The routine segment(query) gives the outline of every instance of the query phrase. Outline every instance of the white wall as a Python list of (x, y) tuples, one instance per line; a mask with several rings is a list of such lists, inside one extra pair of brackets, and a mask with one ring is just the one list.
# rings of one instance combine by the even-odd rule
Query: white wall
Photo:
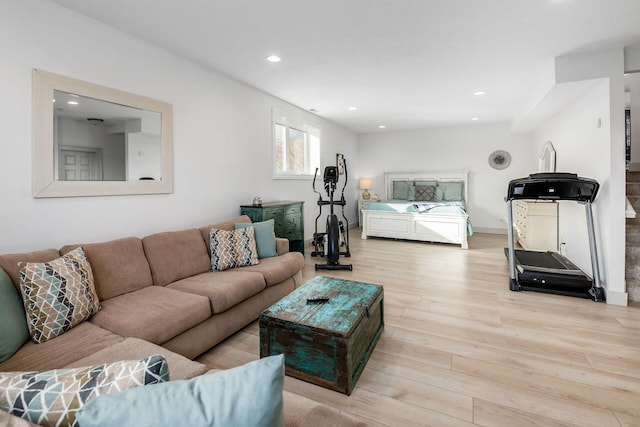
[[(353, 178), (364, 177), (373, 179), (373, 189), (369, 191), (384, 197), (384, 172), (451, 170), (469, 170), (469, 193), (468, 210), (474, 230), (478, 231), (506, 233), (506, 205), (504, 199), (509, 181), (513, 179), (523, 177), (537, 171), (539, 152), (532, 149), (530, 134), (511, 134), (508, 124), (479, 124), (461, 127), (432, 129), (400, 132), (384, 132), (360, 136), (358, 160), (358, 167)], [(488, 163), (489, 154), (497, 150), (505, 150), (511, 154), (512, 160), (510, 167), (503, 170), (494, 170)]]
[[(587, 93), (561, 111), (548, 123), (535, 133), (536, 144), (541, 149), (545, 141), (551, 141), (556, 151), (556, 171), (576, 173), (580, 176), (595, 179), (602, 185), (609, 185), (609, 142), (610, 124), (608, 108), (609, 102), (608, 80), (604, 79)], [(565, 243), (567, 257), (585, 271), (591, 274), (591, 264), (585, 212), (584, 207), (574, 202), (560, 202), (559, 217), (559, 229), (560, 243)], [(599, 193), (593, 205), (594, 221), (597, 225), (598, 243), (602, 244), (602, 234), (607, 218), (610, 194), (604, 186)], [(603, 251), (599, 255), (602, 260)]]
[[(625, 277), (625, 154), (624, 133), (624, 54), (622, 48), (556, 57), (556, 83), (596, 79), (603, 80), (535, 132), (535, 141), (540, 144), (547, 140), (552, 140), (558, 151), (558, 170), (565, 168), (584, 176), (597, 179), (601, 186), (594, 208), (601, 277), (606, 290), (607, 302), (622, 305), (627, 305)], [(566, 241), (569, 258), (581, 267), (590, 272), (590, 262), (583, 242), (579, 247)], [(570, 224), (561, 220), (560, 233), (568, 240), (571, 235), (577, 240), (585, 228), (574, 222)], [(574, 211), (569, 221), (585, 215)]]
[[(199, 226), (238, 215), (240, 204), (250, 203), (255, 194), (266, 200), (305, 200), (305, 230), (307, 237), (311, 236), (316, 208), (310, 181), (274, 181), (271, 177), (271, 111), (273, 107), (292, 110), (302, 117), (311, 117), (323, 127), (323, 164), (335, 164), (335, 152), (342, 152), (352, 164), (357, 153), (357, 137), (354, 133), (199, 65), (44, 0), (2, 1), (0, 20), (0, 52), (2, 59), (0, 90), (5, 100), (0, 107), (3, 136), (0, 140), (0, 191), (3, 207), (0, 211), (0, 253), (16, 252), (61, 246), (68, 243), (98, 241), (132, 235), (143, 236), (150, 233)], [(34, 199), (31, 194), (32, 174), (31, 71), (33, 67), (165, 101), (174, 105), (174, 193), (167, 195), (93, 197), (53, 199)], [(349, 191), (357, 195), (353, 182)]]

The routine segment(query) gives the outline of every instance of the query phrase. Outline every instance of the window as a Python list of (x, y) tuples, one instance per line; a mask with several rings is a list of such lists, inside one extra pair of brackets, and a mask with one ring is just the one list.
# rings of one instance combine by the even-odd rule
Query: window
[(321, 127), (317, 125), (286, 113), (280, 110), (273, 109), (273, 177), (277, 179), (305, 179), (312, 178), (320, 164)]

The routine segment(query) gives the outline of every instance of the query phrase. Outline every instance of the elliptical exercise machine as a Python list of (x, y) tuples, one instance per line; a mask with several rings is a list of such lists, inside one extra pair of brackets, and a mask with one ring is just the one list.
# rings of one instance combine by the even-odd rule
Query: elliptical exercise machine
[[(334, 201), (334, 195), (339, 179), (339, 170), (337, 166), (326, 166), (323, 174), (324, 188), (328, 196), (328, 200), (323, 200), (321, 192), (317, 191), (315, 185), (318, 172), (318, 167), (316, 169), (312, 186), (314, 192), (318, 194), (318, 199), (319, 213), (315, 220), (315, 232), (313, 236), (314, 251), (310, 252), (312, 257), (319, 256), (326, 257), (327, 261), (325, 264), (315, 264), (315, 270), (348, 270), (352, 271), (352, 264), (340, 264), (339, 259), (340, 255), (347, 257), (351, 256), (349, 245), (349, 238), (348, 233), (344, 230), (348, 230), (348, 221), (344, 213), (344, 208), (346, 204), (344, 193), (347, 183), (347, 175), (346, 160), (343, 160), (345, 180), (342, 189), (340, 201)], [(326, 219), (326, 233), (318, 233), (318, 220), (322, 214), (322, 206), (329, 206), (330, 210), (329, 214)], [(342, 216), (345, 222), (339, 221), (337, 216), (334, 211), (334, 205), (342, 206)], [(340, 251), (341, 245), (345, 246), (345, 251)], [(326, 240), (326, 254), (325, 251), (325, 238)], [(340, 240), (342, 234), (342, 244)]]

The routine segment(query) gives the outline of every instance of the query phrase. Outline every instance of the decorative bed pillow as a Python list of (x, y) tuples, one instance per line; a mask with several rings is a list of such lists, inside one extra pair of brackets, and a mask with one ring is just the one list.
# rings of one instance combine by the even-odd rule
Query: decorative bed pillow
[(40, 263), (19, 262), (20, 280), (20, 286), (27, 317), (27, 322), (32, 339), (35, 343), (42, 343), (64, 333), (99, 311), (100, 307), (96, 291), (91, 267), (82, 248), (79, 247), (57, 259), (48, 262)]
[(210, 234), (211, 260), (212, 271), (222, 271), (231, 268), (243, 266), (255, 265), (259, 263), (258, 259), (255, 236), (253, 227), (249, 227), (230, 231), (215, 229), (211, 229)]
[(238, 367), (211, 374), (202, 375), (193, 379), (176, 381), (128, 390), (124, 392), (100, 397), (91, 401), (78, 412), (78, 421), (81, 427), (100, 427), (105, 426), (134, 427), (181, 426), (223, 426), (270, 427), (283, 426), (283, 403), (284, 355), (278, 355), (260, 359)]
[(0, 363), (10, 358), (30, 337), (23, 303), (10, 278), (2, 268), (0, 268)]
[(235, 223), (233, 228), (238, 229), (252, 227), (254, 228), (258, 258), (265, 258), (277, 256), (276, 245), (276, 238), (274, 230), (274, 225), (275, 223), (274, 218), (266, 221), (253, 223)]
[(436, 190), (435, 197), (435, 201), (462, 201), (463, 199), (462, 193), (463, 183), (458, 181), (459, 182), (440, 182)]
[(435, 195), (436, 187), (432, 185), (415, 185), (415, 201), (432, 201)]
[(168, 367), (165, 358), (160, 355), (154, 355), (139, 361), (123, 361), (91, 367), (61, 369), (39, 372), (0, 372), (0, 409), (34, 423), (46, 426), (77, 426), (76, 413), (82, 406), (96, 397), (110, 393), (114, 393), (135, 387), (169, 381)]
[(411, 191), (413, 188), (413, 183), (408, 181), (394, 181), (392, 185), (393, 195), (393, 199), (398, 200), (410, 200)]

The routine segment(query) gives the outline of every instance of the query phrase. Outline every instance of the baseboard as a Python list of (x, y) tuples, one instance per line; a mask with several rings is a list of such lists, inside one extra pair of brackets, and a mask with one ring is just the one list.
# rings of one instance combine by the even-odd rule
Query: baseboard
[(628, 306), (628, 292), (611, 291), (604, 287), (605, 292), (606, 302), (608, 304), (624, 306)]
[(473, 232), (476, 233), (499, 234), (503, 235), (507, 235), (507, 229), (505, 228), (498, 228), (482, 227), (478, 227), (474, 226), (473, 228)]

